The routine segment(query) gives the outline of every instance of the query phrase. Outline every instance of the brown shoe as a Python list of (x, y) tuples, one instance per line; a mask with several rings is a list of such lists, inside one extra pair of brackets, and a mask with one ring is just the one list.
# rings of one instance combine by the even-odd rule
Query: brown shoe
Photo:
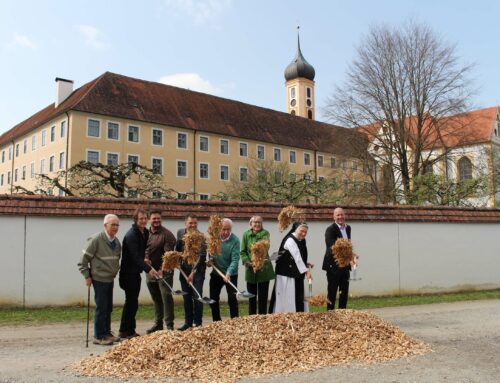
[(114, 342), (120, 342), (121, 338), (120, 337), (116, 337), (111, 331), (110, 334), (108, 334), (105, 338), (105, 339), (112, 340)]
[(94, 337), (93, 344), (98, 345), (113, 345), (114, 342), (110, 339), (107, 337), (101, 339), (95, 338)]
[(153, 333), (157, 331), (163, 330), (163, 325), (159, 324), (161, 325), (156, 324), (155, 325), (151, 327), (151, 328), (146, 331), (147, 334), (149, 334)]

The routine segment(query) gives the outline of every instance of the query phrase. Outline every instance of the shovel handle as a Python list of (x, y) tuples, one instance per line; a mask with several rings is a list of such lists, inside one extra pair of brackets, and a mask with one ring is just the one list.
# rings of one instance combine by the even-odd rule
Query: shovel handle
[[(212, 265), (213, 269), (223, 278), (226, 276), (213, 264)], [(229, 280), (226, 282), (229, 283), (240, 295), (241, 293), (237, 287)]]
[(185, 272), (179, 267), (180, 268), (178, 268), (181, 273), (188, 283), (191, 288), (195, 291), (198, 296), (199, 299), (202, 299), (202, 297), (198, 291), (190, 281), (189, 283), (189, 279)]

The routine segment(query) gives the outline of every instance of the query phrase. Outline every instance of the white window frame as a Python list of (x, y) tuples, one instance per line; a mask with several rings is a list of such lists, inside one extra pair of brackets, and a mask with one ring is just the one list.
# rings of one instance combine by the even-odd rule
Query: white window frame
[[(198, 177), (199, 179), (208, 180), (210, 179), (210, 164), (206, 162), (199, 162), (198, 165)], [(201, 177), (201, 165), (206, 165), (207, 167), (207, 177)]]
[(39, 167), (40, 171), (39, 174), (45, 174), (45, 158), (41, 158), (43, 159), (40, 159), (40, 169)]
[(159, 174), (163, 176), (164, 174), (164, 164), (165, 166), (164, 158), (162, 157), (158, 157), (152, 156), (151, 159), (151, 168), (154, 172), (154, 166), (153, 164), (154, 160), (161, 160), (162, 162), (161, 168), (161, 172)]
[(31, 138), (31, 149), (32, 151), (36, 150), (36, 135), (33, 135)]
[[(275, 147), (273, 147), (273, 160), (276, 162), (281, 162), (282, 160), (281, 152), (281, 148)], [(279, 155), (279, 159), (277, 161), (276, 157), (276, 153), (280, 154)]]
[(26, 154), (27, 152), (27, 145), (28, 147), (27, 139), (24, 139), (23, 144), (23, 154)]
[[(140, 144), (141, 142), (141, 127), (140, 125), (132, 124), (127, 124), (127, 142), (134, 144)], [(136, 127), (138, 128), (137, 133), (137, 141), (132, 141), (128, 138), (130, 138), (129, 134), (130, 132), (130, 127)]]
[(20, 145), (21, 144), (17, 143), (15, 145), (15, 158), (18, 158), (19, 156), (19, 151), (20, 153), (19, 147), (20, 149)]
[[(164, 147), (165, 138), (165, 134), (164, 129), (156, 127), (153, 127), (151, 130), (151, 145), (155, 147)], [(154, 143), (154, 132), (156, 131), (161, 133), (161, 144), (158, 144)]]
[[(259, 160), (265, 160), (266, 158), (266, 154), (265, 145), (256, 144), (256, 158)], [(262, 148), (263, 157), (261, 159), (259, 156), (259, 148)]]
[[(188, 160), (180, 159), (176, 159), (176, 177), (179, 178), (187, 178), (189, 177), (188, 164)], [(184, 162), (186, 166), (185, 167), (186, 171), (186, 175), (179, 175), (179, 163), (182, 163), (180, 162)]]
[[(120, 136), (121, 126), (119, 122), (109, 120), (107, 121), (106, 122), (106, 140), (111, 141), (116, 141), (114, 142), (120, 141)], [(113, 124), (117, 125), (118, 129), (117, 130), (117, 138), (109, 138), (109, 124)]]
[[(96, 163), (100, 163), (101, 155), (100, 150), (92, 149), (86, 149), (86, 154), (85, 159), (87, 162), (91, 162), (89, 160), (89, 152), (94, 152), (98, 153), (98, 162)], [(92, 161), (91, 163), (93, 163)]]
[[(229, 182), (230, 178), (230, 166), (226, 164), (219, 164), (219, 180), (225, 182)], [(221, 176), (222, 176), (222, 167), (227, 167), (227, 179), (223, 179)]]
[[(199, 196), (199, 200), (209, 200), (210, 198), (210, 194), (203, 193), (199, 193), (198, 198)], [(206, 197), (205, 199), (200, 198), (203, 196), (207, 196)]]
[[(248, 148), (249, 146), (247, 142), (242, 142), (241, 140), (238, 144), (238, 149), (240, 158), (241, 157), (248, 157)], [(245, 154), (242, 155), (241, 152), (242, 145), (244, 145), (245, 149)]]
[(324, 156), (322, 155), (318, 155), (317, 158), (317, 166), (320, 167), (324, 167)]
[[(210, 138), (209, 136), (205, 136), (201, 135), (199, 136), (198, 145), (198, 151), (201, 152), (205, 153), (209, 153), (210, 149)], [(202, 150), (201, 147), (201, 140), (202, 138), (206, 138), (207, 142), (207, 150)]]
[[(230, 143), (228, 139), (219, 138), (219, 154), (224, 155), (230, 155)], [(223, 153), (222, 150), (222, 142), (227, 142), (227, 153)]]
[(128, 153), (126, 154), (127, 158), (126, 156), (127, 160), (127, 164), (129, 161), (130, 163), (129, 156), (133, 156), (137, 157), (137, 163), (140, 164), (140, 156), (138, 154)]
[(56, 134), (56, 127), (54, 124), (50, 129), (50, 142), (55, 142)]
[(35, 177), (36, 172), (35, 171), (35, 162), (33, 161), (31, 162), (30, 163), (30, 177), (31, 179)]
[[(307, 166), (311, 166), (311, 154), (308, 152), (304, 152), (303, 155), (304, 165)], [(306, 163), (306, 157), (307, 155), (309, 159), (308, 162), (310, 163)]]
[[(292, 164), (296, 164), (297, 162), (297, 154), (295, 150), (289, 150), (289, 163)], [(294, 160), (292, 162), (292, 152), (294, 156)]]
[[(91, 117), (87, 118), (86, 133), (87, 138), (96, 139), (100, 139), (102, 135), (101, 133), (102, 131), (102, 122), (100, 119), (94, 118), (89, 118)], [(99, 122), (99, 135), (97, 136), (93, 136), (89, 135), (89, 122), (92, 121), (90, 120)]]
[(64, 138), (66, 135), (66, 120), (62, 120), (64, 121), (61, 121), (60, 126), (60, 138)]
[(116, 155), (117, 157), (117, 164), (115, 165), (119, 165), (120, 163), (120, 154), (121, 153), (117, 152), (106, 151), (106, 165), (110, 165), (108, 159), (108, 155)]
[[(248, 178), (249, 174), (248, 167), (246, 167), (242, 166), (244, 167), (239, 167), (239, 180), (240, 182), (244, 182), (246, 183), (248, 182)], [(241, 177), (241, 172), (244, 168), (246, 171), (246, 180), (242, 180)]]
[[(184, 132), (176, 132), (176, 148), (180, 150), (188, 150), (188, 134)], [(180, 135), (184, 135), (185, 137), (185, 147), (180, 147), (179, 144), (179, 137)]]
[(15, 170), (14, 168), (14, 182), (18, 182), (18, 172), (19, 174), (18, 169), (17, 167)]
[[(59, 165), (59, 170), (64, 170), (66, 166), (66, 158), (65, 151), (61, 151), (60, 153), (59, 151), (59, 161), (58, 159)], [(63, 160), (62, 163), (62, 167), (61, 164), (61, 159)], [(62, 159), (61, 157), (62, 154)]]
[(42, 129), (41, 136), (41, 147), (47, 146), (46, 145), (46, 141), (47, 131), (45, 128), (43, 131)]
[(55, 156), (53, 155), (52, 154), (49, 158), (49, 167), (48, 172), (50, 173), (55, 171)]

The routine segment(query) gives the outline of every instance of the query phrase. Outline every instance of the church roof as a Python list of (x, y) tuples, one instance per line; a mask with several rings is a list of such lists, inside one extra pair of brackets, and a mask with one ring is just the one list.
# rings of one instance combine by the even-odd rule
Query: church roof
[(297, 51), (296, 55), (292, 62), (286, 67), (284, 74), (286, 81), (301, 77), (311, 80), (314, 80), (315, 74), (315, 70), (313, 66), (307, 62), (302, 53), (300, 47), (300, 38), (301, 37), (297, 36), (298, 40)]
[(55, 109), (54, 103), (46, 107), (0, 136), (1, 146), (31, 131), (41, 125), (68, 111), (77, 111), (176, 127), (281, 145), (347, 156), (354, 156), (366, 149), (367, 141), (364, 135), (352, 130), (236, 101), (172, 86), (133, 78), (109, 72), (102, 75), (77, 89)]

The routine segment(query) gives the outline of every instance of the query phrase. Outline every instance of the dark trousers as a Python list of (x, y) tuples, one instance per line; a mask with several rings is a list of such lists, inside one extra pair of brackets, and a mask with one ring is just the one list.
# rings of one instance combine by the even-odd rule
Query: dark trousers
[[(189, 326), (193, 326), (193, 323), (198, 326), (202, 324), (203, 308), (203, 304), (193, 298), (198, 298), (198, 296), (189, 285), (184, 277), (181, 272), (180, 279), (182, 291), (189, 293), (183, 296), (185, 319), (185, 324)], [(203, 293), (204, 274), (196, 272), (193, 279), (193, 284), (197, 291), (202, 295)]]
[(94, 290), (95, 309), (94, 318), (94, 338), (101, 339), (110, 334), (111, 330), (111, 315), (113, 307), (113, 290), (114, 282), (100, 282), (93, 279), (92, 283)]
[(135, 333), (136, 327), (136, 319), (135, 319), (138, 308), (138, 300), (141, 284), (141, 278), (140, 274), (119, 274), (119, 284), (125, 293), (125, 302), (121, 318), (120, 329), (119, 331), (131, 335)]
[(337, 290), (339, 291), (339, 300), (338, 309), (345, 309), (347, 306), (349, 287), (349, 281), (350, 273), (348, 269), (338, 269), (333, 271), (327, 271), (328, 293), (328, 299), (331, 303), (327, 303), (327, 310), (331, 310), (335, 309), (335, 305)]
[[(220, 308), (219, 302), (220, 300), (220, 293), (224, 285), (228, 296), (228, 302), (230, 313), (230, 317), (234, 318), (239, 316), (238, 303), (236, 295), (236, 290), (228, 283), (224, 282), (223, 278), (218, 274), (212, 273), (210, 277), (210, 298), (216, 302), (210, 305), (212, 311), (212, 315), (213, 321), (221, 321)], [(234, 285), (237, 285), (237, 275), (231, 275), (230, 280)]]
[[(163, 321), (165, 321), (166, 328), (173, 329), (174, 323), (174, 303), (171, 291), (162, 281), (147, 278), (147, 286), (154, 304), (155, 314), (155, 325), (163, 329)], [(173, 286), (173, 273), (163, 273), (163, 279), (171, 286)]]
[(253, 315), (257, 313), (257, 301), (258, 303), (258, 314), (267, 314), (267, 305), (269, 285), (269, 281), (265, 281), (267, 282), (263, 282), (253, 283), (247, 282), (247, 291), (257, 296), (249, 299), (249, 315)]

